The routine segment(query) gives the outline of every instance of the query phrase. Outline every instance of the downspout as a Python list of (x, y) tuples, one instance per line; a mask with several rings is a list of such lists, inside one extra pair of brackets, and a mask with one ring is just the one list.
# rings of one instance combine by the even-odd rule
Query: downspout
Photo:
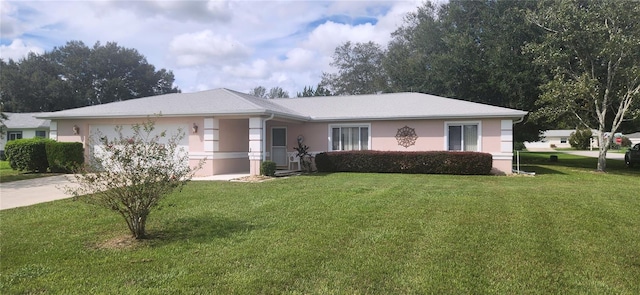
[(273, 119), (275, 115), (273, 112), (270, 117), (266, 118), (263, 120), (262, 137), (262, 143), (261, 149), (262, 147), (262, 160), (263, 162), (266, 161), (266, 132), (267, 134), (266, 128), (267, 130), (266, 122)]
[(521, 118), (515, 121), (513, 121), (513, 124), (517, 124), (523, 122), (524, 120), (524, 116), (521, 117)]

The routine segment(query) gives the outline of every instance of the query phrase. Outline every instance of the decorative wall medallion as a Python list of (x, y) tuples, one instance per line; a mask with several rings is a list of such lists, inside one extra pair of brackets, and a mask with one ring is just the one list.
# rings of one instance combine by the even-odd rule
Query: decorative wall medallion
[(396, 137), (397, 140), (399, 145), (404, 147), (407, 148), (410, 146), (414, 145), (418, 137), (416, 133), (414, 128), (411, 128), (407, 126), (404, 127), (399, 129), (395, 137)]

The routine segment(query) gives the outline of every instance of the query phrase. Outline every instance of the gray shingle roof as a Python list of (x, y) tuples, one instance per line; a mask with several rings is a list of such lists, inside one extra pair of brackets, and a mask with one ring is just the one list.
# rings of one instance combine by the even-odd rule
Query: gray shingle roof
[(325, 121), (334, 120), (375, 120), (404, 119), (437, 119), (501, 117), (506, 118), (520, 118), (528, 112), (419, 93), (397, 93), (387, 94), (276, 99), (265, 99), (223, 88), (200, 92), (169, 94), (129, 100), (50, 113), (39, 117), (46, 118), (88, 118), (111, 117), (135, 117), (152, 115), (161, 113), (166, 116), (193, 116), (204, 115), (208, 116), (233, 115), (267, 115), (274, 114), (279, 117), (287, 117), (292, 119)]
[(50, 120), (36, 118), (36, 116), (42, 115), (47, 113), (3, 113), (8, 116), (4, 123), (7, 129), (48, 129), (50, 126)]
[(395, 93), (371, 95), (316, 97), (293, 99), (276, 99), (274, 102), (293, 110), (309, 115), (314, 120), (347, 120), (376, 119), (381, 120), (395, 118), (411, 119), (464, 118), (501, 117), (521, 118), (528, 112), (454, 99), (419, 93), (406, 93)]
[(166, 116), (193, 116), (204, 115), (208, 116), (225, 115), (275, 114), (297, 118), (306, 119), (307, 117), (279, 105), (272, 103), (268, 100), (231, 90), (222, 88), (212, 90), (190, 93), (177, 93), (154, 96), (79, 108), (53, 112), (40, 117), (45, 118), (94, 118), (117, 117), (130, 117), (151, 116), (159, 114)]

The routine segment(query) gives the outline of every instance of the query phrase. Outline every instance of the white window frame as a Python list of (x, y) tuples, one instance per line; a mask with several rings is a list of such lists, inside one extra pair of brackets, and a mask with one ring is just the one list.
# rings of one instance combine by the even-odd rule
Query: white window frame
[[(344, 124), (328, 124), (328, 142), (327, 151), (343, 151), (341, 150), (333, 150), (333, 134), (332, 132), (334, 128), (350, 128), (357, 127), (362, 128), (364, 127), (368, 129), (368, 141), (367, 139), (368, 150), (372, 150), (371, 123), (348, 123)], [(362, 150), (362, 146), (360, 145), (358, 150)], [(339, 147), (343, 145), (339, 143)]]
[[(18, 139), (22, 139), (24, 135), (22, 131), (8, 131), (7, 134), (7, 141), (15, 140)], [(19, 135), (20, 138), (11, 138), (14, 137), (18, 137), (15, 135)]]
[[(444, 128), (444, 151), (450, 151), (449, 146), (449, 126), (477, 125), (477, 130), (478, 134), (477, 139), (477, 148), (476, 152), (482, 152), (482, 121), (445, 121)], [(464, 133), (461, 138), (464, 140)], [(464, 147), (464, 141), (461, 146)], [(464, 130), (464, 128), (461, 129)]]

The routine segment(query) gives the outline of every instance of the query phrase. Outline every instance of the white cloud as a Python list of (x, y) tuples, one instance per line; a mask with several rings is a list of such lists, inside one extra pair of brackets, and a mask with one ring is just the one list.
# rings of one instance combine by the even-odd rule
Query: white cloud
[(11, 44), (7, 46), (5, 45), (0, 45), (0, 59), (7, 61), (10, 59), (12, 59), (16, 61), (27, 56), (31, 52), (35, 53), (40, 54), (44, 53), (44, 49), (36, 46), (26, 44), (20, 39), (14, 39)]
[(231, 2), (223, 0), (196, 1), (174, 0), (155, 0), (133, 1), (110, 0), (96, 3), (98, 6), (108, 10), (122, 10), (134, 12), (136, 16), (144, 18), (152, 18), (161, 17), (170, 20), (184, 22), (192, 21), (206, 23), (223, 22), (227, 22), (231, 20), (233, 12)]
[(251, 49), (229, 35), (224, 36), (216, 35), (210, 30), (206, 30), (200, 32), (183, 34), (175, 37), (171, 42), (169, 47), (170, 51), (175, 57), (177, 65), (183, 67), (213, 65), (219, 65), (244, 59), (251, 54)]
[(370, 23), (354, 26), (344, 24), (340, 24), (329, 21), (324, 24), (319, 26), (312, 32), (310, 34), (307, 40), (303, 42), (303, 46), (308, 49), (315, 49), (323, 55), (332, 55), (336, 47), (348, 41), (357, 42), (365, 42), (372, 41), (379, 43), (389, 38), (385, 36), (378, 36), (374, 26)]
[(373, 41), (383, 46), (390, 40), (390, 35), (402, 22), (406, 12), (416, 10), (422, 0), (372, 1), (300, 1), (166, 0), (127, 1), (119, 0), (81, 1), (0, 0), (2, 56), (22, 56), (30, 50), (40, 52), (64, 45), (67, 41), (80, 40), (90, 47), (96, 42), (117, 42), (120, 46), (137, 49), (155, 67), (174, 71), (177, 86), (185, 92), (224, 87), (246, 92), (259, 84), (268, 88), (280, 86), (293, 95), (305, 86), (317, 86), (323, 71), (331, 71), (330, 62), (335, 48), (347, 41), (358, 42)]
[(259, 59), (254, 61), (249, 65), (245, 64), (241, 64), (237, 66), (227, 66), (223, 67), (223, 72), (237, 78), (263, 79), (269, 76), (269, 68), (268, 64), (265, 60)]
[(7, 2), (0, 2), (0, 36), (4, 36), (2, 38), (18, 36), (21, 31), (19, 27), (19, 23), (15, 17), (16, 11), (16, 7)]
[(318, 60), (318, 55), (314, 51), (306, 49), (300, 48), (295, 48), (286, 53), (286, 59), (282, 61), (282, 67), (291, 70), (302, 70), (310, 68), (317, 66)]

